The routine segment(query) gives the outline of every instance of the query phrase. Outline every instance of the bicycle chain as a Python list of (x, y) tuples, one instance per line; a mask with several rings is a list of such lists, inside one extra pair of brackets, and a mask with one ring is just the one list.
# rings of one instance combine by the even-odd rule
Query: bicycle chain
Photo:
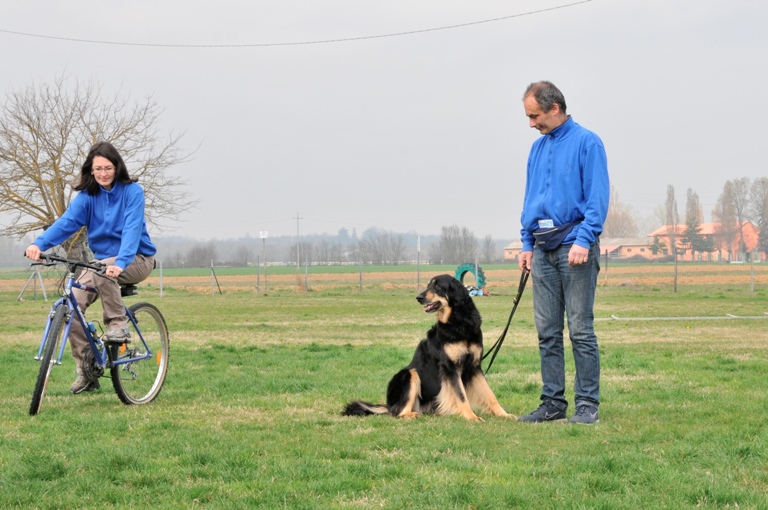
[(104, 372), (104, 367), (96, 367), (96, 360), (95, 356), (93, 352), (89, 350), (85, 354), (83, 361), (82, 369), (83, 375), (87, 380), (91, 381), (95, 381), (99, 378), (103, 376)]

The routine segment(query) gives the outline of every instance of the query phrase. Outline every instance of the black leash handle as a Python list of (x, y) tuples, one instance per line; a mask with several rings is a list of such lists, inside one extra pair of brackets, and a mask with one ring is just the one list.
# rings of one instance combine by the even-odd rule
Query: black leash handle
[(486, 374), (488, 373), (503, 343), (515, 312), (526, 286), (530, 271), (524, 270), (521, 273), (520, 281), (517, 294), (513, 302), (513, 307), (510, 313), (506, 326), (498, 339), (483, 356), (483, 360), (492, 353), (492, 356), (484, 372)]

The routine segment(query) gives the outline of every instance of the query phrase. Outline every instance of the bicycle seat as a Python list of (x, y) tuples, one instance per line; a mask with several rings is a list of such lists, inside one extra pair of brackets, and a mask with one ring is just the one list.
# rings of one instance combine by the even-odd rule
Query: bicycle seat
[(134, 284), (122, 284), (120, 285), (121, 293), (121, 297), (131, 296), (139, 294), (138, 293), (137, 286)]

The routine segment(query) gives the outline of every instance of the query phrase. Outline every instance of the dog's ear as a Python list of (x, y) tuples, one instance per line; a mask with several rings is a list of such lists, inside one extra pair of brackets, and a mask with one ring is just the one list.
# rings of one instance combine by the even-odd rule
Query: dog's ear
[(452, 305), (460, 305), (464, 303), (469, 298), (469, 294), (466, 288), (461, 281), (454, 277), (450, 277), (450, 288), (448, 293), (451, 297), (453, 301)]

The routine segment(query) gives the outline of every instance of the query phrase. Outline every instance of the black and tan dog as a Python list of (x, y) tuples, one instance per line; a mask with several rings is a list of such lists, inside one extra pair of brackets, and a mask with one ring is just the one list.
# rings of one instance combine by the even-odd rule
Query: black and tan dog
[(483, 421), (473, 412), (473, 408), (479, 408), (498, 416), (514, 418), (501, 407), (486, 380), (481, 368), (483, 345), (480, 314), (464, 285), (450, 274), (435, 276), (417, 299), (427, 313), (436, 313), (437, 321), (427, 333), (427, 337), (420, 342), (409, 365), (397, 373), (390, 381), (387, 390), (387, 404), (373, 404), (362, 401), (355, 401), (348, 404), (341, 414), (351, 416), (362, 416), (374, 414), (389, 414), (396, 417), (412, 418), (421, 413), (433, 413), (439, 415), (458, 414), (469, 420)]

